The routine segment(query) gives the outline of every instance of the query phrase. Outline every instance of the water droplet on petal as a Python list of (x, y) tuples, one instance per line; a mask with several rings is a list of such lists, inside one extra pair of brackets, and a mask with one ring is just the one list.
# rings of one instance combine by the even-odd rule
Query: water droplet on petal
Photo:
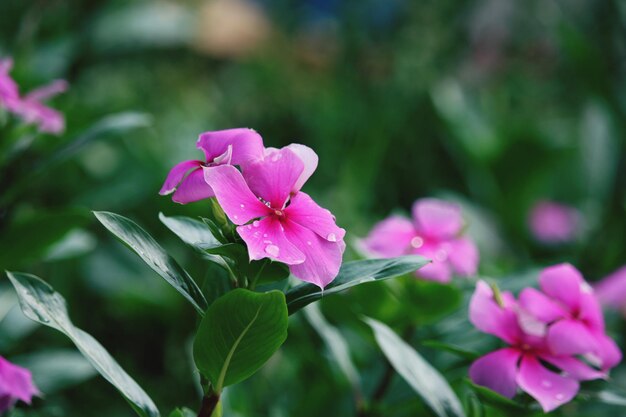
[(435, 256), (435, 260), (442, 262), (446, 260), (448, 256), (447, 252), (444, 250), (440, 250), (436, 252)]
[(310, 241), (305, 242), (307, 243), (307, 245), (311, 246), (312, 244), (312, 242)]
[(541, 383), (544, 388), (548, 388), (548, 389), (552, 387), (552, 383), (548, 380), (542, 380), (542, 382)]
[(268, 237), (268, 234), (264, 233), (266, 234), (263, 234), (263, 237), (266, 238)]
[(248, 230), (251, 230), (252, 228), (251, 224), (250, 226), (249, 224), (247, 227)]
[(417, 236), (411, 239), (411, 246), (416, 249), (422, 247), (424, 243), (424, 241), (421, 237)]
[(255, 227), (259, 227), (259, 221), (255, 220), (253, 223), (254, 228)]
[(337, 240), (336, 235), (334, 233), (330, 233), (327, 237), (327, 240), (331, 242), (336, 242)]
[(267, 254), (273, 257), (277, 257), (279, 254), (280, 250), (278, 246), (270, 244), (271, 245), (266, 246), (265, 251)]
[(243, 208), (241, 209), (245, 208), (245, 205), (244, 204), (240, 204), (240, 208)]
[(556, 400), (561, 401), (565, 398), (564, 394), (559, 393), (555, 395)]
[(233, 217), (235, 220), (239, 218), (237, 217), (239, 216), (235, 215)]

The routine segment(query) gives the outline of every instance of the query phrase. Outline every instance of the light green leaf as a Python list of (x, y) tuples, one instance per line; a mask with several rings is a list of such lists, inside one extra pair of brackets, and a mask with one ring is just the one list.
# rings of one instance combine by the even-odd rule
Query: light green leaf
[(187, 272), (144, 230), (134, 222), (120, 215), (109, 212), (93, 212), (99, 221), (112, 233), (139, 255), (144, 262), (171, 285), (190, 302), (202, 316), (208, 305), (207, 301), (195, 282)]
[(385, 280), (412, 272), (426, 265), (430, 261), (420, 256), (411, 255), (387, 259), (374, 259), (348, 262), (342, 265), (338, 275), (326, 288), (322, 290), (318, 287), (312, 284), (305, 283), (297, 286), (289, 290), (286, 295), (290, 315), (307, 305), (320, 299), (324, 296), (340, 292), (357, 285), (369, 282)]
[(417, 392), (432, 411), (439, 417), (466, 417), (460, 401), (444, 377), (434, 368), (415, 350), (387, 326), (380, 322), (369, 318), (365, 318), (366, 323), (373, 329), (377, 343), (391, 364), (401, 377)]
[(158, 417), (159, 413), (154, 403), (136, 382), (122, 369), (101, 344), (90, 335), (72, 324), (68, 314), (65, 299), (49, 285), (34, 275), (14, 272), (7, 272), (8, 276), (12, 283), (18, 295), (23, 313), (30, 319), (57, 330), (69, 337), (78, 349), (100, 374), (116, 388), (129, 402), (135, 411), (142, 417)]
[(169, 416), (170, 417), (196, 417), (196, 413), (193, 411), (187, 408), (179, 408), (171, 412)]
[(210, 307), (200, 324), (194, 343), (194, 358), (197, 366), (201, 373), (210, 379), (213, 386), (218, 393), (225, 387), (246, 379), (258, 370), (278, 349), (287, 338), (288, 318), (284, 294), (278, 291), (272, 291), (265, 293), (257, 293), (243, 289), (236, 289), (217, 299)]

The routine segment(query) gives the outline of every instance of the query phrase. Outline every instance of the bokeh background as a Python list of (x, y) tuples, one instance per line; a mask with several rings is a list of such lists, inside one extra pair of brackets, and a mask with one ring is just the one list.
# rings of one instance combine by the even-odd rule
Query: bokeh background
[[(318, 169), (305, 190), (336, 215), (339, 224), (348, 230), (348, 242), (365, 235), (373, 224), (393, 211), (406, 212), (417, 197), (436, 196), (456, 201), (464, 207), (470, 231), (481, 247), (481, 276), (502, 277), (559, 261), (574, 262), (591, 281), (601, 278), (626, 262), (626, 3), (616, 0), (456, 0), (190, 0), (186, 1), (4, 0), (0, 2), (0, 55), (15, 58), (14, 77), (25, 90), (59, 77), (69, 80), (70, 90), (52, 103), (66, 115), (67, 131), (61, 136), (41, 136), (20, 159), (19, 169), (3, 174), (1, 194), (12, 184), (20, 184), (19, 192), (4, 200), (0, 229), (0, 268), (38, 274), (65, 296), (75, 323), (94, 335), (148, 392), (166, 415), (175, 406), (197, 407), (199, 396), (190, 355), (191, 335), (196, 323), (191, 307), (98, 224), (90, 210), (114, 211), (135, 220), (160, 241), (196, 277), (210, 278), (214, 273), (160, 223), (156, 214), (208, 215), (208, 202), (180, 206), (157, 194), (169, 167), (183, 159), (199, 158), (194, 141), (202, 131), (246, 126), (258, 130), (268, 147), (297, 142), (310, 146), (321, 156)], [(37, 328), (21, 316), (5, 278), (0, 287), (0, 353), (32, 368), (45, 398), (32, 409), (19, 409), (16, 416), (132, 416), (129, 406), (73, 352), (66, 338), (48, 329)], [(303, 317), (295, 316), (286, 346), (259, 375), (229, 392), (224, 408), (234, 416), (349, 415), (353, 406), (349, 387), (328, 361), (320, 338)], [(347, 334), (367, 392), (381, 373), (380, 353), (357, 336), (358, 314), (391, 311), (417, 320), (390, 299), (377, 300), (380, 290), (375, 286), (321, 304), (326, 315)], [(577, 240), (565, 245), (543, 246), (534, 240), (526, 224), (530, 208), (540, 199), (558, 200), (578, 209), (584, 222)], [(142, 126), (97, 138), (41, 175), (29, 176), (46, 158), (109, 114), (134, 111)], [(389, 401), (396, 407), (386, 415), (413, 415), (422, 408), (409, 389), (397, 379)], [(444, 374), (454, 382), (464, 378), (464, 370), (451, 368)], [(423, 333), (444, 332), (425, 323)], [(349, 247), (346, 260), (359, 256)], [(465, 313), (461, 302), (455, 314)]]

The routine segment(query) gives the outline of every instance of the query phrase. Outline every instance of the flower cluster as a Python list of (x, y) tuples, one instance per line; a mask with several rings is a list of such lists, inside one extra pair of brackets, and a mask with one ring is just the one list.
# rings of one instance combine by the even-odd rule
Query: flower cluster
[[(512, 294), (507, 292), (496, 298), (491, 288), (483, 281), (479, 281), (470, 303), (469, 314), (471, 322), (481, 331), (497, 336), (510, 346), (485, 355), (475, 361), (470, 368), (470, 377), (476, 383), (487, 387), (509, 398), (513, 398), (519, 388), (535, 398), (541, 405), (544, 411), (548, 412), (571, 400), (578, 393), (580, 381), (605, 378), (609, 370), (621, 361), (621, 353), (614, 341), (605, 334), (604, 320), (601, 308), (592, 289), (585, 281), (579, 271), (569, 264), (561, 264), (544, 269), (539, 276), (541, 291), (531, 288), (524, 289), (516, 300)], [(545, 364), (556, 370), (548, 369)]]
[(575, 208), (548, 200), (543, 200), (536, 203), (531, 209), (528, 220), (529, 228), (537, 241), (547, 244), (554, 244), (567, 243), (573, 241), (579, 233), (581, 228), (581, 215)]
[(394, 257), (409, 254), (417, 254), (433, 260), (430, 264), (417, 271), (417, 275), (425, 279), (442, 282), (449, 282), (454, 274), (461, 276), (470, 276), (476, 273), (479, 260), (479, 252), (473, 241), (467, 237), (462, 235), (464, 224), (460, 208), (456, 205), (440, 200), (428, 198), (417, 200), (412, 207), (413, 220), (400, 216), (394, 215), (376, 224), (368, 236), (359, 242), (362, 251), (373, 256)]
[(29, 404), (31, 403), (32, 397), (38, 395), (38, 391), (33, 383), (31, 373), (27, 370), (11, 363), (0, 356), (0, 415), (11, 408), (19, 400)]
[(236, 230), (247, 246), (250, 260), (266, 258), (287, 264), (295, 277), (323, 288), (337, 276), (345, 248), (344, 237), (346, 231), (336, 225), (334, 216), (327, 210), (316, 204), (310, 196), (300, 190), (317, 167), (318, 157), (312, 149), (300, 144), (292, 144), (281, 149), (264, 147), (261, 136), (253, 130), (244, 128), (202, 133), (197, 142), (197, 147), (205, 153), (205, 161), (192, 160), (179, 163), (170, 172), (160, 192), (164, 195), (173, 192), (173, 200), (183, 204), (208, 198), (215, 197), (230, 220), (237, 226)]
[(40, 132), (56, 134), (63, 132), (65, 125), (64, 117), (61, 113), (43, 104), (44, 101), (54, 96), (67, 90), (67, 82), (63, 80), (57, 80), (48, 85), (36, 89), (23, 96), (19, 95), (19, 89), (17, 84), (11, 77), (9, 73), (13, 66), (13, 62), (10, 58), (0, 59), (0, 107), (20, 117), (25, 123), (37, 125)]

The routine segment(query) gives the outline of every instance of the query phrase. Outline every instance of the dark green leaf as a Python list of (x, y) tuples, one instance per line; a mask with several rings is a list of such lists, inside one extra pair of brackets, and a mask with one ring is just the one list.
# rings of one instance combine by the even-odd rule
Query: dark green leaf
[(103, 346), (90, 335), (72, 324), (68, 314), (65, 299), (46, 283), (37, 277), (29, 274), (8, 272), (8, 276), (17, 292), (23, 313), (30, 319), (57, 330), (69, 337), (78, 349), (102, 376), (108, 381), (129, 401), (133, 408), (140, 416), (151, 417), (158, 417), (159, 413), (154, 403), (141, 388), (117, 363), (109, 354)]
[(193, 411), (187, 408), (179, 408), (171, 412), (169, 416), (170, 417), (196, 417), (197, 414)]
[(199, 313), (203, 315), (208, 305), (204, 296), (192, 278), (151, 236), (134, 222), (118, 214), (107, 212), (94, 212), (99, 221), (112, 233), (139, 255), (145, 263), (171, 285), (188, 300), (189, 300)]
[(369, 318), (364, 318), (373, 330), (378, 344), (389, 361), (398, 373), (421, 397), (438, 417), (466, 417), (458, 398), (446, 380), (439, 372), (423, 359), (421, 355), (397, 335), (385, 324)]
[(201, 373), (209, 378), (218, 393), (225, 387), (246, 379), (258, 370), (278, 349), (287, 338), (288, 318), (284, 294), (278, 291), (272, 291), (265, 293), (257, 293), (243, 289), (236, 289), (217, 299), (209, 308), (199, 327), (194, 344), (194, 358), (197, 366)]
[(514, 401), (488, 388), (475, 384), (470, 380), (466, 378), (466, 382), (473, 390), (483, 402), (490, 404), (499, 408), (510, 409), (516, 409), (518, 410), (522, 408), (522, 406)]
[(401, 291), (396, 293), (400, 302), (406, 309), (411, 318), (421, 325), (435, 322), (456, 310), (460, 305), (462, 298), (462, 292), (457, 288), (452, 285), (435, 282), (421, 280), (414, 277), (410, 277), (402, 282)]
[(286, 295), (290, 315), (307, 305), (320, 299), (324, 296), (340, 292), (357, 285), (369, 282), (385, 280), (412, 272), (426, 265), (429, 261), (423, 257), (412, 255), (388, 259), (374, 259), (348, 262), (342, 265), (338, 275), (326, 288), (322, 290), (318, 287), (312, 284), (305, 283), (297, 286), (289, 290)]
[(427, 340), (421, 343), (424, 346), (434, 349), (448, 352), (468, 360), (473, 360), (477, 359), (480, 355), (476, 352), (470, 351), (458, 346), (446, 343), (436, 340)]

